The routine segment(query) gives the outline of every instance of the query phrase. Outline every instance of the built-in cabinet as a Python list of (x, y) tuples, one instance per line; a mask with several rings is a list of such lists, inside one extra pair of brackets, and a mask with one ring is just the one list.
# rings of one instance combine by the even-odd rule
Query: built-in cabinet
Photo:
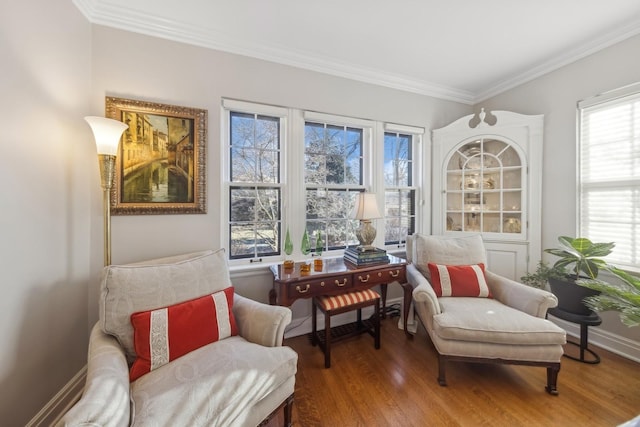
[(434, 234), (462, 235), (467, 234), (481, 234), (487, 248), (488, 268), (501, 275), (517, 280), (529, 270), (533, 271), (541, 255), (541, 188), (543, 115), (525, 115), (504, 111), (497, 111), (486, 114), (483, 108), (479, 114), (466, 116), (445, 127), (433, 131), (433, 184), (432, 229)]

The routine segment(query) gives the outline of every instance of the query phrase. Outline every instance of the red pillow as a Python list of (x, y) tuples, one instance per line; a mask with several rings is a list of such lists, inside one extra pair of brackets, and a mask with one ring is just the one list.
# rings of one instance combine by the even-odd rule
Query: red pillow
[(234, 287), (229, 287), (216, 293), (167, 307), (131, 314), (131, 320), (134, 330), (134, 348), (137, 356), (130, 370), (130, 381), (134, 381), (141, 376), (163, 365), (205, 345), (228, 337), (238, 335), (237, 327), (232, 311), (234, 292)]
[(431, 276), (431, 284), (435, 292), (438, 297), (446, 296), (459, 297), (492, 297), (485, 278), (484, 270), (485, 266), (481, 263), (476, 265), (459, 265), (453, 266), (430, 263), (428, 265)]

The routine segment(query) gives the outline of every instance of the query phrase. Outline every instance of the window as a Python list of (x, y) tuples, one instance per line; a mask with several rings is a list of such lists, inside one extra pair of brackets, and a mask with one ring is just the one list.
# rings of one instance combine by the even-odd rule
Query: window
[(282, 152), (283, 118), (279, 116), (246, 111), (246, 106), (242, 103), (227, 101), (224, 106), (231, 107), (226, 111), (228, 128), (227, 196), (228, 200), (228, 247), (230, 259), (250, 258), (259, 260), (263, 257), (276, 256), (280, 255), (282, 202), (281, 165)]
[(304, 136), (305, 148), (304, 153), (305, 173), (306, 229), (312, 237), (321, 232), (325, 250), (341, 249), (356, 242), (354, 231), (356, 226), (355, 222), (349, 215), (355, 203), (355, 193), (364, 190), (364, 149), (365, 129), (341, 124), (332, 124), (324, 122), (306, 121), (304, 127)]
[(420, 158), (421, 154), (420, 148), (424, 129), (387, 123), (384, 127), (383, 179), (385, 195), (385, 205), (384, 209), (385, 225), (384, 243), (389, 248), (403, 246), (407, 235), (417, 232), (417, 212), (419, 189), (417, 185), (421, 180), (420, 162), (415, 160)]
[(355, 232), (360, 224), (351, 216), (357, 193), (366, 191), (375, 193), (380, 203), (380, 211), (386, 218), (376, 220), (377, 242), (390, 250), (399, 249), (406, 235), (417, 231), (419, 214), (417, 210), (421, 179), (419, 174), (421, 153), (418, 149), (424, 129), (281, 107), (223, 99), (221, 116), (223, 187), (221, 193), (221, 211), (222, 237), (232, 266), (263, 262), (278, 262), (284, 258), (284, 238), (288, 228), (293, 244), (293, 260), (305, 259), (300, 249), (303, 232), (307, 230), (311, 243), (311, 251), (315, 250), (317, 235), (321, 236), (324, 254), (340, 256), (345, 247), (358, 244)]
[(384, 167), (385, 201), (384, 215), (385, 219), (385, 245), (398, 244), (404, 243), (406, 235), (415, 232), (415, 190), (412, 186), (413, 178), (412, 135), (398, 133), (384, 132)]
[(640, 264), (640, 83), (578, 103), (580, 124), (579, 147), (579, 234), (596, 242), (615, 242), (616, 246), (608, 260), (622, 267), (635, 268)]

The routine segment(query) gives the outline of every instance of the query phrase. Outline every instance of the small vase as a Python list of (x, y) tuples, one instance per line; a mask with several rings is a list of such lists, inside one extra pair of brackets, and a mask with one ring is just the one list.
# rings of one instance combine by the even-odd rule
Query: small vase
[(284, 251), (286, 255), (285, 262), (284, 260), (283, 266), (285, 270), (292, 270), (294, 266), (294, 261), (290, 257), (293, 251), (293, 244), (290, 235), (289, 229), (287, 227), (284, 247)]
[[(306, 229), (305, 230), (302, 237), (301, 246), (301, 251), (303, 255), (307, 256), (310, 252), (310, 243), (308, 233)], [(300, 269), (301, 273), (309, 273), (311, 268), (311, 264), (310, 260), (305, 260), (301, 265)]]
[(323, 267), (323, 261), (322, 257), (323, 247), (324, 246), (320, 231), (316, 231), (316, 239), (315, 254), (316, 258), (314, 258), (314, 271), (322, 271)]

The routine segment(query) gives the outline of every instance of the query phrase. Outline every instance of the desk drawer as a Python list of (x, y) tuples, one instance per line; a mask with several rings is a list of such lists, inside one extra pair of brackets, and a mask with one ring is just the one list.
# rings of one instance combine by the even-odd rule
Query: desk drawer
[(348, 289), (353, 287), (353, 284), (351, 275), (344, 275), (342, 276), (320, 279), (301, 280), (298, 282), (289, 284), (288, 295), (289, 293), (290, 298), (303, 297), (307, 297), (324, 294), (331, 291)]
[(354, 274), (354, 281), (356, 286), (366, 283), (371, 285), (376, 284), (387, 284), (396, 281), (400, 283), (406, 283), (406, 270), (404, 266), (400, 267), (391, 267), (368, 272), (363, 272)]

